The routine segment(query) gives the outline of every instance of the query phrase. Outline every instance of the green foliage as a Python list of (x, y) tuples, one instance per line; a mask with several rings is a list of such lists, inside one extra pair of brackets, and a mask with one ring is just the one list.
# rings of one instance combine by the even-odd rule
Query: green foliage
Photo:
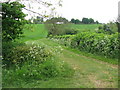
[(11, 3), (5, 2), (7, 3), (2, 3), (2, 37), (3, 41), (11, 41), (15, 39), (20, 37), (23, 32), (22, 31), (23, 27), (26, 22), (25, 17), (26, 15), (22, 12), (22, 8), (26, 7), (25, 6), (17, 2), (9, 2)]
[(90, 18), (89, 21), (89, 23), (93, 24), (94, 23), (94, 19)]
[(71, 21), (69, 22), (76, 24), (80, 24), (82, 22), (78, 19), (71, 19)]
[(46, 81), (50, 79), (50, 78), (59, 77), (64, 77), (68, 76), (66, 77), (70, 76), (70, 77), (72, 76), (74, 72), (71, 68), (70, 66), (66, 65), (66, 63), (58, 61), (59, 60), (48, 60), (43, 63), (39, 64), (38, 63), (33, 61), (33, 62), (30, 63), (32, 64), (26, 63), (20, 68), (19, 67), (15, 69), (14, 68), (12, 69), (6, 70), (8, 69), (3, 69), (3, 75), (4, 73), (3, 80), (3, 87), (12, 86), (13, 88), (16, 84), (17, 83), (19, 87), (20, 85), (21, 87), (22, 83), (31, 83), (33, 81), (37, 81), (44, 80)]
[(113, 34), (117, 32), (118, 32), (118, 28), (116, 23), (111, 22), (107, 24), (105, 24), (103, 25), (98, 27), (98, 31), (96, 32), (100, 33), (109, 34)]
[(97, 20), (95, 23), (94, 19), (90, 18), (82, 18), (82, 21), (81, 21), (78, 19), (76, 19), (72, 18), (70, 22), (76, 24), (96, 24), (94, 23), (99, 24), (99, 22)]
[(49, 37), (50, 39), (60, 44), (67, 46), (71, 46), (71, 38), (75, 36), (76, 35), (64, 35), (60, 36), (56, 36), (52, 37), (54, 36)]
[(118, 32), (118, 30), (117, 23), (113, 22), (109, 22), (111, 23), (108, 23), (108, 25), (113, 33)]
[(53, 37), (53, 40), (58, 42), (66, 46), (69, 46), (73, 48), (77, 48), (81, 51), (86, 51), (84, 52), (92, 53), (96, 54), (101, 55), (108, 58), (113, 58), (118, 59), (119, 53), (119, 48), (120, 48), (119, 46), (118, 33), (110, 35), (103, 34), (103, 33), (87, 32), (82, 32), (77, 35), (71, 36), (57, 36)]
[(82, 23), (87, 24), (89, 24), (89, 19), (87, 18), (83, 18), (82, 21)]
[(55, 35), (59, 35), (72, 34), (70, 35), (75, 34), (77, 33), (77, 30), (73, 29), (70, 28), (70, 24), (69, 24), (68, 20), (67, 20), (64, 18), (58, 17), (60, 18), (53, 18), (49, 20), (47, 20), (45, 24), (48, 31), (48, 37), (49, 35), (53, 35), (53, 36)]
[(78, 31), (78, 34), (80, 32), (84, 32), (88, 31), (95, 32), (96, 30), (100, 25), (101, 24), (72, 24), (71, 23), (70, 28)]
[[(10, 49), (9, 51), (9, 55), (8, 53), (5, 58), (3, 55), (3, 76), (4, 74), (3, 81), (3, 87), (9, 85), (7, 84), (11, 84), (15, 85), (16, 82), (20, 82), (25, 83), (29, 81), (36, 80), (47, 80), (47, 79), (59, 76), (62, 77), (68, 76), (72, 76), (74, 71), (73, 70), (70, 66), (65, 63), (65, 62), (58, 60), (59, 59), (53, 56), (57, 54), (61, 51), (56, 50), (56, 48), (53, 49), (48, 47), (48, 46), (41, 44), (34, 44), (30, 45), (30, 43), (27, 47), (27, 45), (23, 45), (15, 46), (15, 47)], [(20, 84), (21, 86), (21, 83)]]
[(24, 31), (23, 35), (24, 36), (19, 39), (16, 41), (20, 41), (24, 42), (30, 40), (35, 40), (47, 37), (48, 32), (44, 26), (44, 24), (27, 24), (24, 26), (23, 33)]
[(99, 22), (97, 20), (95, 23), (94, 19), (90, 18), (82, 18), (82, 23), (85, 24), (99, 24)]
[(64, 34), (69, 35), (73, 35), (78, 33), (78, 30), (70, 28), (66, 28), (63, 35), (66, 35)]
[(89, 32), (83, 32), (85, 33), (81, 33), (74, 37), (71, 43), (72, 45), (73, 46), (79, 48), (79, 49), (87, 52), (94, 53), (105, 56), (106, 57), (112, 58), (116, 58), (117, 60), (118, 56), (119, 46), (118, 38), (117, 40), (118, 33), (111, 35), (100, 34), (94, 33), (89, 34)]
[(42, 17), (37, 16), (37, 18), (35, 19), (33, 19), (33, 23), (36, 24), (42, 24), (44, 22)]
[[(23, 45), (21, 45), (16, 47), (11, 46), (11, 49), (9, 45), (9, 48), (5, 48), (5, 45), (3, 49), (3, 50), (7, 49), (7, 51), (3, 51), (3, 63), (6, 67), (14, 65), (21, 65), (26, 61), (27, 61), (31, 60), (29, 61), (33, 60), (31, 61), (38, 60), (38, 62), (43, 62), (44, 59), (45, 61), (48, 57), (52, 56), (52, 53), (48, 50), (46, 50), (44, 46), (37, 45), (29, 46)], [(8, 47), (8, 44), (7, 45)]]

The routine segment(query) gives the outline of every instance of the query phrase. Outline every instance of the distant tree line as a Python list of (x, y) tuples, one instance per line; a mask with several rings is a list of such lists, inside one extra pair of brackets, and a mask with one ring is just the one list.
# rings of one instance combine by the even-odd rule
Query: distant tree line
[[(101, 24), (99, 22), (94, 20), (95, 19), (89, 18), (82, 18), (82, 20), (72, 18), (69, 22), (66, 18), (62, 18), (63, 21), (63, 19), (66, 20), (68, 22), (76, 24)], [(30, 21), (27, 23), (32, 24), (43, 24), (44, 22), (44, 18), (42, 17), (37, 16), (37, 17), (33, 19), (29, 19), (28, 21)], [(56, 20), (60, 19), (61, 18), (56, 18)], [(59, 20), (59, 21), (63, 22), (60, 20)], [(55, 16), (54, 19), (55, 21)]]
[(45, 22), (45, 26), (48, 31), (48, 38), (51, 34), (52, 36), (59, 35), (66, 35), (67, 34), (72, 35), (77, 33), (78, 31), (74, 29), (72, 29), (70, 23), (69, 25), (69, 21), (65, 18), (61, 17), (56, 17), (52, 18), (48, 20)]
[(113, 34), (117, 32), (118, 32), (118, 27), (116, 23), (118, 22), (110, 22), (106, 24), (102, 24), (102, 25), (98, 27), (98, 31), (96, 32), (101, 33), (109, 34)]
[(37, 17), (33, 19), (34, 18), (32, 18), (28, 20), (28, 24), (43, 24), (44, 20), (44, 18), (42, 17), (37, 16)]
[[(101, 24), (98, 21), (95, 21), (94, 19), (91, 18), (82, 18), (82, 20), (79, 20), (79, 19), (74, 19), (73, 17), (72, 19), (69, 21), (66, 18), (63, 18), (60, 20), (60, 18), (53, 17), (54, 18), (54, 20), (56, 19), (57, 20), (61, 22), (63, 22), (65, 19), (67, 22), (69, 22), (69, 23), (74, 23), (74, 24)], [(28, 24), (43, 24), (44, 23), (44, 18), (43, 17), (40, 17), (38, 16), (36, 18), (33, 19), (30, 19), (28, 20)], [(63, 21), (61, 21), (62, 19)], [(59, 20), (58, 20), (59, 19)]]
[(78, 19), (76, 19), (72, 18), (70, 22), (76, 24), (99, 24), (99, 22), (94, 20), (95, 19), (89, 18), (82, 18), (82, 21), (81, 21)]

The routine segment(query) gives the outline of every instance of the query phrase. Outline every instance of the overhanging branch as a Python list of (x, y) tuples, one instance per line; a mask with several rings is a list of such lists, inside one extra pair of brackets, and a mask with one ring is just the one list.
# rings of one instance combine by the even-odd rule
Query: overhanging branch
[(33, 13), (37, 14), (41, 16), (44, 16), (42, 15), (41, 14), (31, 10), (24, 7), (23, 9), (24, 9)]

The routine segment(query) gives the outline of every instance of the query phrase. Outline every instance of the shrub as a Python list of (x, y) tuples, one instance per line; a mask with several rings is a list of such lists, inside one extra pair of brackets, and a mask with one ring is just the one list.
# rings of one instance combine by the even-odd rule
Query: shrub
[(59, 43), (60, 44), (67, 46), (70, 46), (71, 44), (71, 38), (75, 36), (76, 35), (64, 35), (60, 36), (56, 36), (49, 38), (52, 40)]
[[(32, 80), (44, 80), (55, 77), (60, 76), (72, 76), (74, 72), (73, 69), (64, 62), (59, 60), (59, 59), (54, 56), (55, 55), (61, 52), (61, 48), (59, 47), (58, 49), (57, 47), (51, 48), (49, 46), (41, 44), (40, 45), (34, 44), (30, 45), (21, 45), (15, 46), (11, 48), (8, 49), (10, 49), (8, 53), (3, 57), (3, 65), (6, 65), (4, 66), (3, 67), (3, 87), (7, 85), (11, 84), (15, 85), (16, 82), (23, 82), (25, 83)], [(22, 84), (20, 83), (19, 83), (20, 85)]]
[(65, 28), (65, 33), (63, 34), (66, 34), (73, 35), (78, 33), (78, 30), (72, 29), (68, 29), (70, 28), (66, 29)]
[(67, 34), (72, 35), (77, 33), (79, 31), (71, 28), (71, 24), (64, 18), (53, 18), (49, 20), (48, 19), (45, 23), (45, 26), (48, 31), (48, 37), (51, 35), (55, 36), (56, 35), (66, 35)]
[(100, 26), (99, 25), (98, 30), (97, 32), (99, 33), (110, 34), (114, 34), (119, 31), (118, 30), (116, 23), (111, 22), (107, 24), (102, 25), (104, 26)]
[(26, 22), (25, 17), (26, 15), (22, 12), (22, 8), (26, 7), (18, 2), (5, 2), (3, 3), (2, 4), (2, 27), (3, 25), (2, 30), (2, 37), (3, 41), (7, 41), (5, 42), (10, 41), (11, 41), (16, 39), (20, 37), (23, 32), (22, 33), (23, 27), (24, 26)]
[(29, 46), (25, 45), (15, 46), (17, 47), (11, 45), (11, 46), (8, 45), (10, 48), (7, 49), (7, 53), (6, 51), (4, 52), (3, 53), (3, 64), (7, 66), (16, 65), (22, 65), (22, 63), (26, 62), (24, 61), (33, 60), (39, 60), (37, 61), (41, 62), (47, 58), (51, 56), (52, 56), (52, 52), (48, 51), (50, 50), (47, 51), (44, 46), (36, 45)]
[(101, 33), (89, 32), (91, 33), (87, 32), (80, 32), (79, 34), (75, 35), (71, 35), (55, 36), (51, 39), (55, 41), (56, 41), (61, 44), (66, 46), (70, 46), (70, 47), (79, 49), (80, 51), (84, 51), (90, 53), (92, 53), (104, 56), (105, 57), (118, 59), (119, 53), (119, 47), (120, 49), (119, 44), (118, 33), (117, 33), (110, 35)]
[(118, 58), (119, 44), (118, 37), (118, 33), (110, 35), (106, 35), (102, 33), (101, 34), (95, 33), (88, 34), (90, 33), (88, 32), (85, 32), (81, 33), (77, 35), (72, 39), (71, 44), (74, 48), (79, 48), (79, 50), (85, 51), (87, 52), (94, 53), (105, 56), (106, 57), (112, 58), (116, 58), (116, 59)]

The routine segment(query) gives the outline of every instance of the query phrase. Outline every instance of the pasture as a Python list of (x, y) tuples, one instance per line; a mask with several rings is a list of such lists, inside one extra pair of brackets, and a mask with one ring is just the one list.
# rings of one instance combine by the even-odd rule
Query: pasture
[(43, 38), (47, 37), (47, 33), (48, 33), (45, 27), (44, 28), (44, 24), (32, 24), (28, 25), (29, 24), (25, 25), (25, 27), (23, 31), (23, 37), (19, 40), (23, 41), (34, 40)]
[(73, 24), (72, 23), (71, 28), (79, 30), (81, 32), (86, 31), (90, 31), (94, 32), (97, 31), (95, 30), (99, 28), (98, 27), (102, 25), (98, 24)]
[[(88, 54), (84, 54), (78, 50), (67, 46), (62, 45), (51, 39), (47, 38), (47, 33), (48, 33), (44, 26), (44, 24), (33, 24), (29, 25), (26, 25), (24, 29), (24, 33), (22, 38), (16, 41), (21, 42), (25, 44), (24, 46), (19, 46), (12, 50), (12, 54), (16, 54), (16, 56), (11, 57), (10, 61), (17, 65), (10, 68), (9, 69), (5, 67), (3, 70), (3, 75), (4, 73), (3, 80), (3, 87), (6, 88), (118, 88), (118, 75), (117, 70), (118, 72), (118, 66), (107, 62), (102, 61), (97, 58), (97, 56)], [(74, 25), (74, 23), (71, 27), (75, 29), (77, 29), (81, 32), (85, 31), (89, 31), (94, 32), (96, 28), (100, 25), (95, 24), (87, 25)], [(24, 58), (26, 62), (24, 64), (23, 59)], [(19, 65), (20, 63), (20, 68), (18, 67)], [(12, 65), (11, 62), (10, 65)]]

